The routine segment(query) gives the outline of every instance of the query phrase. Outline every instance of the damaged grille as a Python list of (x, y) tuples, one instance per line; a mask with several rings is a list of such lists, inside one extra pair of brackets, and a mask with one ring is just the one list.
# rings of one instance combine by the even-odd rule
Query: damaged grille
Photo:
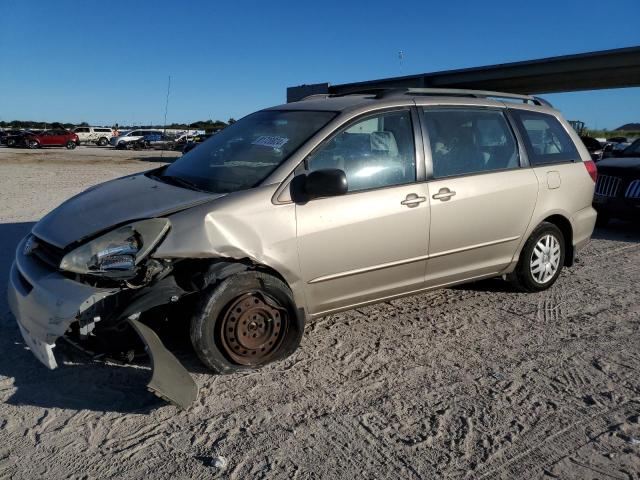
[(48, 243), (38, 237), (34, 237), (36, 244), (30, 254), (48, 266), (57, 270), (66, 252), (62, 249)]
[(621, 178), (612, 176), (602, 175), (598, 175), (597, 181), (595, 189), (595, 193), (598, 195), (610, 197), (616, 197), (618, 192), (619, 187), (621, 182)]

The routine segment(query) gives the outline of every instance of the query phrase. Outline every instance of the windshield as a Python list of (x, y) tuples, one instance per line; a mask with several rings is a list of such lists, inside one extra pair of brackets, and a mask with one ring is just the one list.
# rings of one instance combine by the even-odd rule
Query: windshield
[(283, 111), (267, 110), (257, 112), (242, 119), (214, 135), (166, 168), (161, 176), (181, 179), (198, 188), (209, 192), (226, 193), (247, 189), (255, 186), (263, 180), (315, 133), (336, 116), (336, 112), (316, 111)]

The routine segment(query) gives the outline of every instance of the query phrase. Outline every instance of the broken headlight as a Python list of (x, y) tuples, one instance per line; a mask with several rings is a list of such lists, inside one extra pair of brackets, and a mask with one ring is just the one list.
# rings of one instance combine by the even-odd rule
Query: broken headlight
[(60, 269), (81, 274), (97, 274), (133, 271), (139, 264), (163, 238), (170, 227), (169, 219), (157, 218), (135, 222), (115, 229), (77, 248), (64, 256), (60, 264)]

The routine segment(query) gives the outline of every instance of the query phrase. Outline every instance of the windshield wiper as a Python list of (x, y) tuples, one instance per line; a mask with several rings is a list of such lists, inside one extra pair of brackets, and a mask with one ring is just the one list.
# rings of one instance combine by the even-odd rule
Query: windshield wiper
[(171, 175), (160, 175), (156, 177), (158, 178), (172, 184), (200, 192), (211, 193), (201, 188), (195, 183), (180, 177)]

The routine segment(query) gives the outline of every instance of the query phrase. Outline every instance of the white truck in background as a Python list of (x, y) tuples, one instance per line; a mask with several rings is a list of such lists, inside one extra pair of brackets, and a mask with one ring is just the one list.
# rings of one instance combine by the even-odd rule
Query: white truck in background
[(80, 143), (93, 143), (102, 146), (106, 146), (114, 135), (114, 131), (108, 127), (103, 127), (81, 126), (82, 127), (77, 127), (73, 130), (78, 136)]

